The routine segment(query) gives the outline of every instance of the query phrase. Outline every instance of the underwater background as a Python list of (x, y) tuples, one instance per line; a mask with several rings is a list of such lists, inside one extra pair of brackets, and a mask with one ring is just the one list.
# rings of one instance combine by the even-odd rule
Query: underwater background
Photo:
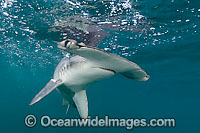
[[(51, 133), (58, 132), (117, 132), (166, 133), (170, 132), (175, 133), (200, 132), (200, 70), (200, 1), (196, 0), (94, 0), (70, 0), (1, 0), (0, 11), (0, 99), (0, 132), (47, 132)], [(78, 118), (78, 114), (75, 108), (71, 108), (66, 116), (66, 107), (62, 107), (62, 97), (55, 91), (53, 92), (43, 100), (33, 106), (28, 106), (31, 100), (40, 89), (52, 78), (54, 70), (59, 62), (67, 53), (57, 48), (54, 41), (60, 41), (69, 38), (69, 34), (62, 33), (62, 29), (67, 26), (80, 27), (76, 29), (84, 31), (84, 25), (97, 25), (109, 34), (100, 42), (99, 47), (110, 53), (116, 54), (135, 62), (143, 68), (151, 77), (147, 82), (140, 82), (126, 78), (120, 75), (115, 76), (109, 79), (94, 84), (87, 89), (87, 93), (89, 105), (89, 115), (93, 117), (97, 115), (103, 117), (106, 115), (113, 118), (176, 118), (176, 127), (135, 128), (131, 131), (124, 128), (62, 128), (45, 128), (38, 125), (33, 128), (26, 127), (24, 123), (24, 118), (29, 114), (33, 114), (38, 118), (45, 114), (55, 118)]]

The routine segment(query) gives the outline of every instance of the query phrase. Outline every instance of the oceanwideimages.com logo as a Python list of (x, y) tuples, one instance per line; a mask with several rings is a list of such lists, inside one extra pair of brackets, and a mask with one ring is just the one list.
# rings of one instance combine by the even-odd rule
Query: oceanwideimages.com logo
[(37, 121), (37, 118), (33, 115), (27, 115), (25, 118), (25, 125), (30, 128), (34, 127), (38, 122), (43, 127), (122, 127), (127, 129), (130, 130), (137, 127), (175, 127), (175, 119), (149, 119), (151, 120), (143, 119), (136, 119), (130, 118), (126, 119), (122, 118), (109, 118), (109, 116), (105, 116), (104, 118), (100, 118), (97, 116), (93, 118), (89, 116), (88, 117), (87, 119), (70, 119), (68, 118), (64, 119), (58, 118), (60, 119), (52, 118), (49, 116), (45, 115), (40, 118), (40, 121)]

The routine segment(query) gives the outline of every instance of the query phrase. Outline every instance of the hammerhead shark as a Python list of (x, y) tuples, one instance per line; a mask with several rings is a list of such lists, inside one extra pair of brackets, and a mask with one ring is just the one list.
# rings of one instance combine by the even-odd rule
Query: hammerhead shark
[(63, 99), (63, 105), (68, 105), (67, 112), (71, 104), (77, 109), (79, 114), (81, 118), (88, 118), (88, 101), (87, 99), (86, 90), (91, 84), (101, 80), (106, 79), (113, 76), (118, 73), (128, 78), (133, 79), (139, 81), (146, 81), (151, 77), (135, 63), (116, 55), (108, 53), (98, 48), (89, 46), (84, 43), (78, 43), (76, 40), (68, 39), (61, 42), (57, 42), (57, 46), (62, 49), (74, 55), (71, 57), (64, 57), (60, 62), (56, 68), (53, 77), (46, 85), (32, 100), (30, 104), (31, 105), (35, 104), (53, 91), (56, 90), (62, 95)]

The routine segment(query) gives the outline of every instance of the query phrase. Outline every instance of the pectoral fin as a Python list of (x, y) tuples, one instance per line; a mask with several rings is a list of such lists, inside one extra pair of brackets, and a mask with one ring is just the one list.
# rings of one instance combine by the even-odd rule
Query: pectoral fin
[(80, 91), (75, 93), (74, 98), (73, 96), (73, 100), (76, 106), (78, 111), (81, 118), (87, 118), (88, 116), (88, 102), (86, 92), (86, 90), (82, 90)]
[(33, 98), (30, 104), (31, 105), (35, 104), (36, 103), (42, 99), (54, 90), (63, 83), (62, 82), (61, 80), (57, 80), (51, 79), (41, 91)]

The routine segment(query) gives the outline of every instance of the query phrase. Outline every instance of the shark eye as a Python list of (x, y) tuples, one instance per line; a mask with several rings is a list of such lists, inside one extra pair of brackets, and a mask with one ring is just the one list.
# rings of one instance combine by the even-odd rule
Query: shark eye
[(65, 47), (67, 47), (67, 44), (71, 41), (67, 40), (65, 42)]

